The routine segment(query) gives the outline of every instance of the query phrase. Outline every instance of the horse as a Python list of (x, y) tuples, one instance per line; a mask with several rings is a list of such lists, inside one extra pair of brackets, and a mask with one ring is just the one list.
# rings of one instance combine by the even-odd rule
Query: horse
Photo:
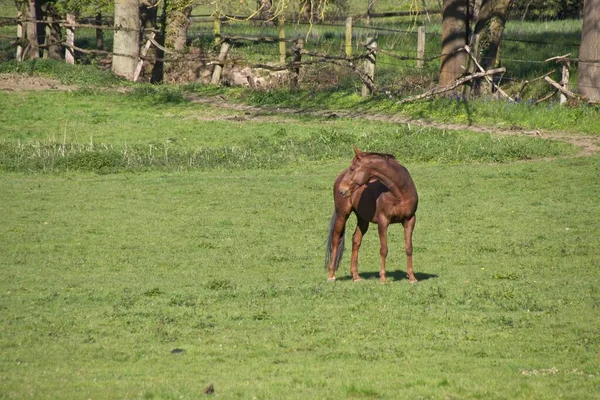
[(407, 259), (407, 273), (409, 281), (413, 283), (417, 281), (413, 272), (412, 256), (413, 252), (412, 236), (416, 221), (418, 198), (416, 187), (408, 170), (398, 162), (394, 156), (389, 154), (362, 151), (354, 145), (354, 157), (349, 168), (344, 169), (336, 178), (333, 188), (334, 203), (335, 207), (330, 223), (325, 262), (325, 267), (328, 271), (328, 281), (335, 281), (335, 274), (342, 259), (346, 222), (352, 212), (357, 216), (357, 226), (353, 236), (350, 273), (354, 282), (361, 280), (358, 270), (358, 253), (362, 240), (371, 223), (377, 224), (380, 241), (380, 282), (386, 282), (386, 258), (388, 254), (387, 231), (389, 224), (401, 223), (404, 228), (405, 251)]

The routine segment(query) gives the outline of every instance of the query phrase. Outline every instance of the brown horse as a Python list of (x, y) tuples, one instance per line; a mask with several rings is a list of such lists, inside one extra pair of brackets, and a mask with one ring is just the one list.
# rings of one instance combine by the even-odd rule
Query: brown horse
[(407, 274), (410, 282), (416, 282), (412, 262), (412, 235), (416, 220), (418, 197), (415, 185), (407, 169), (398, 163), (394, 156), (387, 154), (363, 152), (354, 147), (355, 156), (350, 167), (344, 170), (338, 176), (333, 187), (335, 208), (331, 219), (325, 265), (329, 272), (328, 280), (335, 281), (335, 272), (339, 266), (344, 248), (344, 238), (346, 222), (352, 211), (357, 215), (357, 226), (353, 236), (350, 272), (354, 281), (361, 280), (358, 271), (358, 253), (363, 236), (367, 232), (370, 222), (377, 224), (380, 240), (380, 255), (381, 263), (379, 275), (382, 282), (386, 282), (387, 232), (390, 223), (402, 223), (404, 227), (405, 249), (407, 260)]

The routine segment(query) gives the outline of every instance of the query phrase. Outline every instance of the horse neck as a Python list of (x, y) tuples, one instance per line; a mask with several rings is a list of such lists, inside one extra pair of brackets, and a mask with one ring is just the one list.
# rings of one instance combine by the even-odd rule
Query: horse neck
[(403, 198), (406, 194), (407, 183), (403, 173), (402, 175), (402, 166), (394, 160), (386, 160), (382, 159), (372, 164), (372, 175), (378, 179), (387, 187), (391, 194), (398, 198)]

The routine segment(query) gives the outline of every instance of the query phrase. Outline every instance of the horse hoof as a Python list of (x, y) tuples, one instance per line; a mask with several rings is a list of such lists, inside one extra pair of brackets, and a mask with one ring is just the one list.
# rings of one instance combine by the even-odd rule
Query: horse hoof
[(354, 281), (352, 282), (361, 282), (362, 280), (362, 278), (357, 278), (352, 280)]
[(418, 280), (414, 279), (412, 280), (410, 280), (409, 283), (414, 284), (418, 283)]
[(334, 277), (330, 278), (328, 278), (327, 281), (330, 282), (335, 282), (336, 278)]

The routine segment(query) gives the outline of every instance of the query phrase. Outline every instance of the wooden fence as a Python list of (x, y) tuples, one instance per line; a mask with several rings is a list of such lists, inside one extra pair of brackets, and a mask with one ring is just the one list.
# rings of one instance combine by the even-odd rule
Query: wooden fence
[[(415, 60), (415, 68), (423, 68), (425, 63), (442, 56), (438, 55), (427, 58), (425, 54), (426, 32), (424, 25), (417, 28), (417, 46), (413, 57), (401, 56), (389, 51), (378, 48), (376, 37), (369, 37), (363, 45), (363, 51), (356, 55), (352, 55), (353, 43), (353, 17), (346, 17), (344, 27), (344, 56), (319, 53), (309, 50), (304, 39), (287, 39), (285, 33), (285, 20), (283, 16), (277, 18), (278, 35), (254, 37), (250, 36), (236, 36), (223, 34), (221, 24), (229, 19), (222, 16), (212, 16), (214, 44), (221, 47), (218, 55), (201, 59), (213, 68), (210, 83), (217, 86), (221, 83), (224, 67), (233, 64), (227, 60), (232, 44), (243, 41), (258, 42), (267, 42), (277, 44), (278, 52), (277, 62), (270, 64), (245, 64), (251, 68), (260, 68), (278, 71), (286, 70), (291, 72), (290, 86), (299, 88), (301, 70), (303, 66), (319, 63), (329, 63), (351, 69), (357, 74), (363, 85), (361, 93), (365, 97), (373, 94), (376, 90), (375, 79), (376, 58), (378, 53), (400, 60)], [(64, 50), (64, 58), (67, 63), (75, 64), (76, 53), (131, 57), (136, 58), (138, 62), (133, 77), (134, 82), (139, 79), (144, 63), (165, 62), (178, 62), (184, 56), (165, 48), (156, 39), (156, 35), (159, 31), (155, 29), (136, 29), (144, 39), (138, 55), (117, 54), (103, 49), (83, 49), (75, 45), (76, 29), (96, 29), (99, 44), (103, 31), (122, 29), (100, 23), (97, 17), (91, 22), (78, 23), (73, 15), (67, 15), (65, 20), (55, 20), (50, 22), (66, 29), (65, 41), (58, 43), (47, 43), (38, 46), (45, 49), (51, 46), (62, 46)], [(402, 102), (423, 98), (454, 89), (460, 85), (474, 79), (486, 79), (500, 95), (511, 100), (513, 99), (502, 91), (488, 76), (504, 73), (504, 68), (485, 71), (479, 65), (474, 55), (474, 49), (467, 46), (458, 50), (468, 52), (470, 64), (477, 67), (471, 74), (462, 78), (448, 87), (434, 89), (421, 95), (405, 98)], [(568, 90), (569, 68), (570, 63), (578, 61), (565, 56), (549, 58), (546, 62), (556, 62), (562, 70), (562, 78), (560, 82), (553, 81), (547, 74), (539, 78), (548, 82), (561, 97), (561, 103), (566, 103), (567, 97), (578, 98), (575, 94)], [(16, 59), (22, 62), (24, 51), (23, 47), (25, 30), (24, 25), (30, 21), (21, 17), (12, 19), (2, 18), (2, 25), (6, 25), (11, 19), (17, 27), (16, 50)], [(149, 49), (154, 46), (164, 57), (148, 57)], [(39, 24), (50, 25), (49, 20), (34, 21)], [(525, 81), (520, 91), (529, 83)]]
[[(278, 36), (235, 36), (223, 34), (221, 25), (227, 18), (213, 16), (213, 32), (216, 45), (221, 46), (218, 56), (204, 60), (213, 67), (210, 83), (214, 85), (220, 84), (224, 67), (227, 65), (228, 55), (233, 43), (245, 41), (256, 42), (269, 42), (276, 43), (278, 47), (278, 61), (275, 65), (257, 64), (250, 64), (249, 67), (264, 68), (274, 70), (288, 70), (292, 72), (291, 86), (298, 88), (302, 65), (327, 62), (349, 68), (357, 73), (363, 83), (362, 95), (367, 97), (375, 92), (375, 72), (377, 48), (376, 38), (368, 38), (363, 53), (352, 56), (353, 40), (353, 17), (347, 17), (345, 21), (344, 44), (345, 56), (336, 56), (309, 51), (303, 39), (287, 39), (285, 33), (285, 20), (282, 15), (277, 20)], [(56, 24), (65, 29), (65, 41), (58, 43), (37, 45), (40, 49), (52, 46), (62, 46), (64, 50), (64, 60), (71, 65), (75, 63), (76, 53), (110, 56), (116, 55), (128, 57), (134, 57), (126, 54), (119, 54), (103, 49), (85, 49), (75, 45), (76, 29), (95, 29), (100, 39), (104, 30), (132, 30), (121, 27), (117, 28), (99, 23), (97, 16), (93, 22), (77, 23), (75, 16), (68, 14), (64, 20), (54, 20), (51, 24)], [(144, 62), (157, 62), (156, 57), (150, 58), (146, 56), (152, 45), (165, 54), (165, 58), (158, 60), (176, 62), (180, 55), (169, 50), (156, 41), (155, 35), (158, 31), (154, 29), (142, 29), (144, 40), (139, 52), (137, 67), (133, 76), (134, 81), (138, 80), (142, 71)], [(30, 21), (24, 18), (15, 18), (17, 28), (16, 51), (16, 61), (22, 61), (24, 52), (24, 25)], [(418, 68), (422, 68), (425, 61), (425, 27), (421, 26), (418, 30), (418, 43), (414, 59)], [(302, 61), (303, 57), (308, 56), (317, 61)], [(37, 24), (50, 24), (45, 20), (35, 20)], [(408, 57), (396, 56), (404, 60)]]

